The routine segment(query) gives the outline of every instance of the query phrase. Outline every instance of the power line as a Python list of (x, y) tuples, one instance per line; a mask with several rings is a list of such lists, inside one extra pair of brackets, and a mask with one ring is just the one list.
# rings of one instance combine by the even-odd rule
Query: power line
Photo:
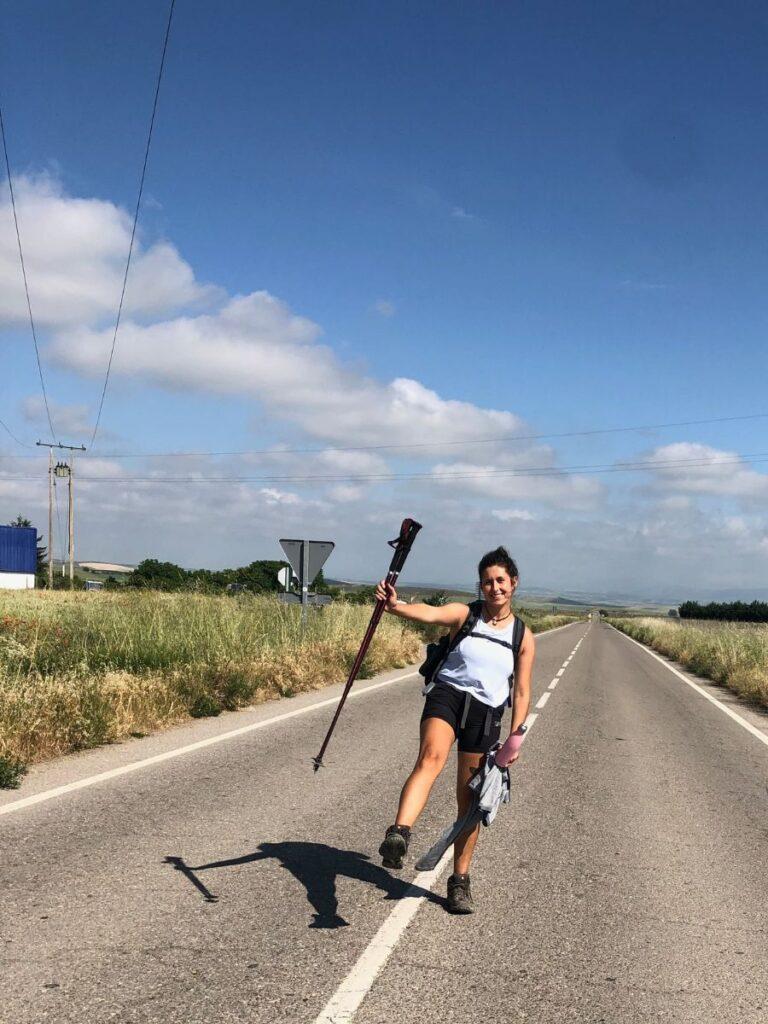
[[(595, 428), (587, 430), (519, 435), (506, 435), (482, 438), (431, 442), (306, 448), (258, 449), (215, 451), (104, 453), (98, 456), (83, 456), (80, 461), (86, 461), (90, 458), (107, 459), (176, 458), (187, 457), (241, 457), (258, 455), (276, 457), (303, 454), (319, 454), (362, 451), (426, 449), (550, 439), (557, 439), (675, 428), (683, 426), (703, 425), (745, 421), (768, 418), (768, 412), (744, 415), (605, 428)], [(4, 455), (0, 457), (17, 459), (32, 458), (37, 456), (12, 456)]]
[(475, 439), (429, 442), (327, 447), (321, 448), (259, 449), (227, 451), (107, 454), (100, 457), (113, 459), (132, 458), (228, 456), (232, 457), (256, 455), (279, 456), (295, 454), (317, 454), (360, 451), (422, 449), (484, 444), (567, 438), (688, 426), (741, 421), (768, 418), (768, 412), (746, 415), (671, 422), (666, 423), (592, 429), (588, 430), (520, 435), (508, 435)]
[(160, 64), (157, 80), (142, 169), (127, 258), (113, 336), (112, 344), (95, 424), (88, 448), (93, 448), (99, 427), (113, 360), (126, 290), (145, 179), (159, 95), (175, 4), (175, 0), (171, 0)]
[(33, 449), (35, 446), (26, 443), (22, 441), (17, 437), (15, 435), (4, 421), (0, 418), (0, 424), (8, 434), (13, 440), (15, 442), (22, 447)]
[[(362, 474), (236, 476), (179, 476), (167, 477), (151, 476), (95, 477), (79, 476), (82, 482), (107, 484), (122, 483), (178, 484), (263, 483), (284, 483), (381, 482), (424, 479), (440, 481), (475, 479), (495, 479), (501, 477), (560, 477), (575, 473), (595, 475), (600, 474), (645, 471), (653, 469), (668, 469), (768, 463), (768, 452), (740, 454), (729, 458), (701, 458), (652, 460), (606, 464), (590, 464), (561, 467), (532, 467), (517, 469), (490, 468), (484, 471)], [(4, 479), (30, 480), (36, 477), (9, 476)]]
[(0, 133), (2, 137), (3, 149), (12, 209), (22, 273), (31, 330), (41, 387), (52, 440), (56, 439), (56, 434), (53, 424), (44, 380), (35, 325), (32, 309), (18, 221), (15, 199), (2, 110), (2, 106), (0, 104)]

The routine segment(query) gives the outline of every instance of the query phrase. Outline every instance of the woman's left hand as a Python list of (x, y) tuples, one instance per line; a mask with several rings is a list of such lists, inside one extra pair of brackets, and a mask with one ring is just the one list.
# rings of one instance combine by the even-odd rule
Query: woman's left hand
[(496, 753), (495, 759), (498, 766), (502, 768), (507, 767), (512, 764), (519, 758), (520, 750), (524, 737), (524, 733), (516, 731), (511, 733), (505, 742)]
[(502, 756), (503, 747), (496, 753), (496, 764), (501, 768), (505, 768), (511, 766), (520, 756), (519, 751), (512, 753), (507, 756)]

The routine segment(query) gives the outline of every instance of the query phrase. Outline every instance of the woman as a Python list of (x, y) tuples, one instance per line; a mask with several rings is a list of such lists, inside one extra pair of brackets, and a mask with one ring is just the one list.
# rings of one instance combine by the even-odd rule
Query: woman
[[(515, 618), (510, 605), (519, 580), (517, 566), (504, 547), (500, 547), (482, 557), (478, 569), (483, 600), (482, 615), (473, 629), (448, 655), (427, 698), (421, 721), (418, 761), (402, 790), (395, 824), (388, 828), (380, 850), (385, 866), (400, 868), (406, 854), (413, 825), (423, 810), (434, 783), (445, 764), (454, 741), (458, 738), (457, 802), (460, 817), (467, 811), (472, 800), (468, 782), (500, 735), (501, 720), (509, 698), (509, 679), (514, 670), (514, 688), (510, 734), (495, 757), (501, 767), (513, 764), (518, 757), (530, 700), (530, 681), (535, 652), (534, 636), (526, 626), (516, 665), (511, 647)], [(386, 601), (386, 612), (405, 619), (450, 627), (451, 640), (464, 624), (471, 611), (466, 604), (452, 603), (437, 608), (426, 604), (399, 604), (394, 587), (383, 581), (377, 587), (376, 598)], [(473, 913), (469, 869), (479, 831), (479, 825), (459, 836), (454, 845), (454, 873), (448, 881), (448, 908), (453, 913)]]

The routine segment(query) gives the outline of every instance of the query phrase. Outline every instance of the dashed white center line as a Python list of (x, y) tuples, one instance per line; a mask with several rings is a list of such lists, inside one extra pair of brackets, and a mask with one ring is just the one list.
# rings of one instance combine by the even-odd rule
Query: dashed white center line
[(560, 677), (564, 674), (565, 668), (561, 668), (561, 670), (560, 668), (556, 674), (556, 677)]
[(537, 703), (536, 706), (537, 709), (541, 709), (545, 706), (551, 695), (549, 691), (545, 692)]
[(538, 716), (536, 713), (530, 713), (526, 719), (526, 738)]
[(549, 685), (548, 689), (550, 690), (554, 690), (557, 685), (560, 679), (556, 678), (552, 680), (552, 681)]

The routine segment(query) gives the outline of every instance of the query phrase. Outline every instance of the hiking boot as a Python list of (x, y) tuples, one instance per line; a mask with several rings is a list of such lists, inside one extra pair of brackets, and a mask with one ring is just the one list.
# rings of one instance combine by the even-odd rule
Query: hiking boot
[(474, 908), (470, 888), (470, 879), (469, 874), (453, 874), (448, 880), (447, 886), (448, 898), (448, 911), (454, 914), (469, 914), (474, 912)]
[(411, 829), (406, 826), (392, 825), (387, 828), (384, 840), (379, 848), (379, 852), (383, 859), (382, 863), (384, 867), (398, 869), (403, 868), (403, 860), (407, 852), (411, 836)]

